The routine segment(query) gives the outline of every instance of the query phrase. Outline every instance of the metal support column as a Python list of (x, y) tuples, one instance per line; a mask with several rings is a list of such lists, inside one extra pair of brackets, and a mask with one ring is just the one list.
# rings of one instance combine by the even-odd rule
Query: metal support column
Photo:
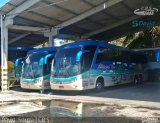
[(49, 47), (55, 46), (54, 45), (54, 37), (51, 35), (49, 35)]
[(8, 57), (8, 29), (9, 28), (5, 27), (5, 16), (3, 15), (1, 15), (1, 86), (2, 92), (4, 92), (8, 90), (8, 63), (7, 65)]
[(58, 33), (59, 35), (59, 29), (57, 28), (52, 28), (48, 34), (49, 40), (49, 45), (50, 47), (55, 46), (55, 43), (54, 42), (56, 41), (54, 40), (57, 35)]

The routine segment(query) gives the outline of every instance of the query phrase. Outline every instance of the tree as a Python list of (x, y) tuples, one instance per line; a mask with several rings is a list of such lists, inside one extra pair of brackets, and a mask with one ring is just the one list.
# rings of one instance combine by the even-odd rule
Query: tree
[[(157, 27), (147, 28), (145, 29), (140, 32), (137, 37), (133, 36), (131, 43), (126, 47), (130, 48), (152, 48), (150, 47), (155, 48), (160, 46), (160, 27), (156, 26)], [(126, 38), (128, 37), (127, 35)]]
[[(129, 34), (126, 36), (120, 39), (123, 39), (125, 40), (121, 41), (122, 44), (121, 45), (125, 47), (132, 48), (130, 49), (135, 48), (155, 48), (160, 46), (160, 26), (156, 26), (151, 28), (146, 28), (141, 31), (137, 33), (133, 33)], [(115, 40), (114, 43), (115, 44), (117, 45), (118, 44), (119, 46), (118, 42), (117, 44), (115, 43), (119, 41), (119, 39), (117, 40)]]

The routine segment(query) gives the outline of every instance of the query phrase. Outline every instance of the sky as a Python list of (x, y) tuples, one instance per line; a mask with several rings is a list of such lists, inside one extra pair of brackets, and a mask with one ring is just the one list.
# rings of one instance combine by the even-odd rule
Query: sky
[(0, 7), (1, 7), (6, 4), (6, 3), (10, 1), (11, 0), (0, 0)]

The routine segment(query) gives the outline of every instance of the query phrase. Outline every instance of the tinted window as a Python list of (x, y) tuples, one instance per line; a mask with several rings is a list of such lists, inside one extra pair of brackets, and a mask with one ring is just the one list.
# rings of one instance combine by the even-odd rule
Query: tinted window
[(58, 51), (57, 50), (56, 57), (56, 58), (69, 57), (75, 57), (79, 50), (80, 52), (81, 48), (79, 47), (75, 48), (71, 48), (61, 49)]
[(120, 52), (117, 50), (115, 50), (113, 49), (100, 47), (98, 53), (96, 63), (108, 61), (118, 61), (120, 58), (121, 52)]
[(121, 51), (121, 61), (124, 62), (125, 62), (129, 63), (131, 60), (130, 61), (131, 57), (130, 59), (131, 52), (129, 51)]
[(134, 63), (146, 63), (147, 62), (147, 58), (145, 54), (139, 53), (132, 53), (131, 56), (131, 62)]
[(104, 48), (100, 47), (98, 52), (97, 59), (96, 63), (108, 61), (119, 62), (130, 62), (130, 51), (126, 51), (117, 49)]
[(85, 45), (84, 50), (90, 51), (86, 53), (85, 52), (82, 56), (81, 63), (81, 72), (84, 72), (90, 69), (91, 67), (94, 56), (97, 46), (86, 46)]
[(112, 49), (104, 48), (100, 47), (102, 48), (99, 48), (97, 58), (96, 63), (108, 61), (112, 61), (113, 59), (114, 51)]

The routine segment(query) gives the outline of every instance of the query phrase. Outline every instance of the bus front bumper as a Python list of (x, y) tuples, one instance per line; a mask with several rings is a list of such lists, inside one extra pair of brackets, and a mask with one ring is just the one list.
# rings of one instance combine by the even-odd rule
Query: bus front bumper
[(78, 85), (74, 82), (75, 83), (65, 84), (59, 84), (51, 83), (51, 89), (54, 90), (74, 90), (72, 91), (76, 90), (74, 91), (79, 91), (83, 90), (82, 86)]
[(37, 84), (32, 84), (24, 83), (25, 82), (21, 83), (21, 88), (27, 89), (31, 89), (38, 90), (42, 89), (42, 86)]
[(50, 87), (47, 87), (45, 86), (41, 83), (35, 83), (31, 84), (29, 83), (21, 82), (21, 88), (27, 89), (40, 90), (46, 89), (50, 89)]

